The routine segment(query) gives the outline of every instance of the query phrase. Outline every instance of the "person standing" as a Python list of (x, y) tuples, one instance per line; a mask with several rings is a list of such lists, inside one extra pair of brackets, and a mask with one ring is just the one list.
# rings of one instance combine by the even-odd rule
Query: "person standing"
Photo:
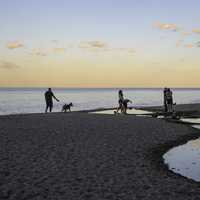
[(164, 102), (164, 111), (167, 112), (168, 111), (167, 100), (167, 88), (164, 88), (163, 92)]
[(118, 107), (116, 112), (117, 114), (120, 109), (122, 113), (123, 111), (123, 103), (124, 99), (122, 90), (119, 90), (118, 93), (119, 101), (118, 99), (119, 107)]
[(50, 113), (52, 111), (53, 107), (53, 97), (56, 101), (60, 102), (59, 101), (55, 96), (51, 89), (52, 88), (47, 88), (49, 89), (45, 92), (45, 96), (46, 106), (45, 112), (46, 114), (49, 108)]
[(173, 94), (170, 88), (168, 88), (166, 94), (167, 104), (167, 108), (168, 112), (173, 112)]

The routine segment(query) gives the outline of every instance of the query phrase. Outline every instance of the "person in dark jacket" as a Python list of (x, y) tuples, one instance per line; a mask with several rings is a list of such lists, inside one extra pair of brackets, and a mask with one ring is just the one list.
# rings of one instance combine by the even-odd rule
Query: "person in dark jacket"
[(49, 89), (45, 92), (45, 96), (46, 106), (45, 112), (46, 114), (49, 108), (50, 113), (52, 111), (53, 107), (53, 97), (56, 101), (60, 102), (59, 101), (55, 96), (51, 89), (52, 88), (47, 88)]
[(167, 99), (167, 94), (166, 96), (168, 88), (164, 88), (163, 92), (164, 102), (164, 111), (167, 112), (168, 112)]

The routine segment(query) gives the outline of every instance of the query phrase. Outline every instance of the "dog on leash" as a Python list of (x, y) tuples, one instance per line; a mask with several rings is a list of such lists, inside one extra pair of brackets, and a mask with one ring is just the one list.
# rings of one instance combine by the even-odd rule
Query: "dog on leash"
[(64, 104), (62, 108), (62, 112), (67, 112), (67, 111), (71, 112), (71, 107), (74, 105), (71, 103), (69, 104)]

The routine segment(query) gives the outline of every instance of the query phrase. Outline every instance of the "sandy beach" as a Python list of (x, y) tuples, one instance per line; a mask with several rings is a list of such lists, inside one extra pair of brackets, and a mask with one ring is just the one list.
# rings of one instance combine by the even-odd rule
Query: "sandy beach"
[[(86, 200), (90, 199), (95, 200), (101, 200), (106, 199), (111, 200), (156, 199), (175, 200), (192, 199), (200, 199), (199, 183), (170, 172), (163, 163), (162, 156), (166, 151), (172, 147), (186, 142), (191, 139), (199, 138), (199, 131), (189, 126), (181, 124), (171, 123), (161, 119), (140, 117), (129, 115), (125, 116), (103, 115), (75, 112), (71, 113), (35, 114), (0, 116), (0, 199), (25, 200), (33, 199), (34, 200), (50, 199), (55, 200), (64, 200), (68, 199), (73, 200)], [(178, 106), (180, 110), (200, 110), (200, 104)]]

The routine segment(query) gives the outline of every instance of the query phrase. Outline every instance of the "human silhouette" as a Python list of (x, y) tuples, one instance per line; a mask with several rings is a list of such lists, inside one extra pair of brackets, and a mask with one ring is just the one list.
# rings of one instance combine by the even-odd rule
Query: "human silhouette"
[(51, 112), (53, 108), (53, 97), (56, 101), (60, 102), (59, 101), (55, 96), (52, 91), (51, 88), (47, 88), (49, 89), (45, 92), (45, 96), (46, 106), (45, 113), (47, 113), (49, 107), (49, 111)]
[(124, 99), (123, 102), (123, 113), (126, 114), (127, 114), (128, 103), (132, 103), (132, 101), (128, 99)]
[(168, 112), (167, 98), (167, 94), (168, 88), (164, 88), (163, 92), (164, 102), (164, 111), (167, 112)]
[(168, 112), (173, 112), (173, 94), (170, 88), (168, 88), (166, 92), (167, 106), (167, 108)]
[(124, 99), (122, 90), (119, 90), (118, 93), (119, 101), (118, 99), (119, 107), (118, 107), (116, 112), (117, 114), (120, 109), (122, 113), (123, 109), (123, 103)]

